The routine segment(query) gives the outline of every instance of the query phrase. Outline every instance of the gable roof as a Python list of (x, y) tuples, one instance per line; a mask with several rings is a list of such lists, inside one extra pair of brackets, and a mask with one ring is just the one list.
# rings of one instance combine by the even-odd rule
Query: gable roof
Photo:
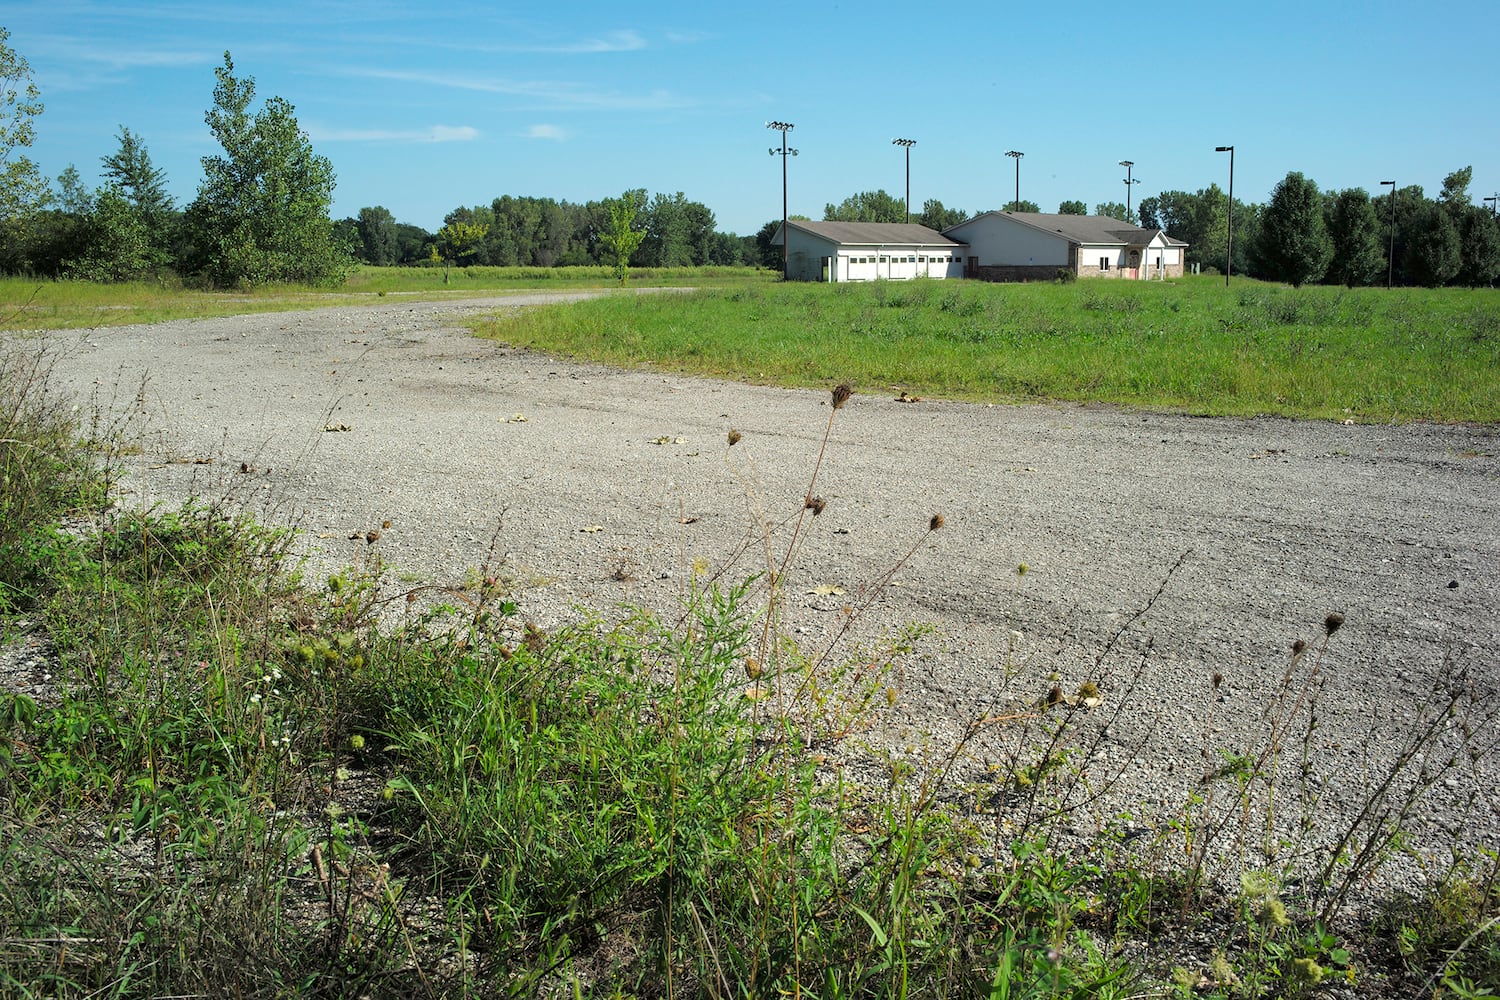
[[(858, 245), (881, 246), (908, 245), (950, 247), (961, 244), (930, 228), (919, 224), (901, 223), (819, 222), (803, 220), (789, 220), (787, 225), (841, 245)], [(772, 240), (772, 245), (781, 245), (782, 233), (779, 228)]]
[(990, 212), (948, 229), (946, 233), (970, 224), (987, 216), (1004, 217), (1045, 232), (1059, 234), (1070, 241), (1082, 244), (1118, 246), (1149, 244), (1159, 232), (1169, 246), (1188, 246), (1184, 242), (1174, 239), (1161, 230), (1138, 227), (1124, 221), (1102, 216), (1090, 216), (1044, 213), (1005, 212)]

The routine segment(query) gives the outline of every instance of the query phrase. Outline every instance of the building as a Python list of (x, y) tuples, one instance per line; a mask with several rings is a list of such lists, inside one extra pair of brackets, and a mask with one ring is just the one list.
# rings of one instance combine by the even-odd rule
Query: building
[(1181, 277), (1184, 270), (1184, 254), (1187, 244), (1168, 236), (1163, 230), (1141, 228), (1109, 217), (1037, 213), (989, 212), (945, 230), (942, 235), (966, 247), (965, 276), (994, 281), (1054, 280), (1063, 269), (1079, 277), (1114, 277), (1132, 279)]
[[(911, 279), (916, 277), (953, 278), (964, 276), (965, 247), (955, 240), (919, 224), (824, 222), (792, 220), (786, 224), (787, 277), (792, 280), (832, 282)], [(779, 227), (771, 244), (783, 246), (783, 230)]]

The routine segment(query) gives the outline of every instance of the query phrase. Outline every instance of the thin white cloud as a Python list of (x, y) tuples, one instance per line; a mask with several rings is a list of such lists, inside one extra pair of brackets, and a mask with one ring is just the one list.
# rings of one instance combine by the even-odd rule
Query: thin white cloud
[(522, 97), (556, 108), (610, 110), (659, 110), (691, 106), (695, 102), (664, 90), (635, 94), (597, 91), (578, 84), (554, 81), (520, 81), (501, 78), (375, 69), (353, 67), (344, 71), (351, 76), (379, 79)]
[(372, 142), (416, 144), (472, 141), (479, 136), (478, 130), (469, 126), (432, 125), (426, 128), (413, 130), (349, 129), (309, 127), (309, 136), (313, 141), (326, 142)]
[(548, 124), (537, 124), (529, 127), (524, 134), (526, 138), (562, 141), (568, 137), (566, 131), (554, 125)]
[(647, 48), (647, 43), (636, 31), (623, 30), (609, 33), (601, 37), (590, 38), (554, 46), (524, 46), (511, 51), (559, 54), (589, 54), (637, 51)]

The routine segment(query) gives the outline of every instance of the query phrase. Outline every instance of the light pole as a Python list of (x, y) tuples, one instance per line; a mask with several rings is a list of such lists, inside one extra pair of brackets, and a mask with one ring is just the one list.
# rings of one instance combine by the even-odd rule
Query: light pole
[(1133, 178), (1133, 161), (1123, 160), (1119, 164), (1127, 167), (1127, 178), (1123, 180), (1127, 189), (1127, 217), (1126, 222), (1131, 221), (1129, 217), (1131, 213), (1131, 191), (1132, 185), (1141, 183)]
[(1396, 182), (1392, 180), (1380, 181), (1380, 186), (1387, 186), (1391, 187), (1390, 198), (1391, 202), (1390, 213), (1390, 245), (1388, 255), (1388, 291), (1393, 287), (1394, 242), (1395, 232)]
[(1014, 150), (1010, 150), (1005, 153), (1006, 156), (1015, 159), (1015, 200), (1013, 204), (1013, 211), (1019, 212), (1020, 208), (1019, 189), (1019, 175), (1020, 161), (1024, 153)]
[(787, 230), (788, 214), (787, 189), (787, 156), (798, 156), (798, 151), (787, 147), (787, 133), (795, 127), (792, 123), (773, 121), (765, 124), (768, 129), (779, 131), (782, 137), (780, 151), (773, 147), (769, 149), (770, 155), (781, 154), (783, 166), (783, 280), (789, 280), (789, 238)]
[(1226, 288), (1228, 287), (1232, 268), (1233, 205), (1234, 145), (1216, 147), (1215, 152), (1230, 152), (1230, 165), (1227, 220), (1227, 251), (1225, 277)]
[(906, 172), (905, 203), (905, 221), (909, 224), (910, 218), (910, 148), (917, 143), (915, 139), (896, 138), (891, 141), (895, 145), (902, 146), (905, 150)]
[(1498, 208), (1500, 210), (1500, 193), (1494, 196), (1486, 196), (1482, 198), (1482, 201), (1491, 203), (1492, 214), (1492, 218), (1496, 216)]

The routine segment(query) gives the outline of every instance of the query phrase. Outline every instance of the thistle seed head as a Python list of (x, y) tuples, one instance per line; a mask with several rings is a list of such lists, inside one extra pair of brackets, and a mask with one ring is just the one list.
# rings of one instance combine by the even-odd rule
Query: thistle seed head
[(732, 429), (728, 431), (727, 438), (728, 445), (731, 447), (738, 443), (742, 438), (742, 434), (738, 430)]
[(929, 531), (935, 531), (940, 529), (946, 524), (944, 515), (940, 513), (936, 513), (931, 516), (929, 523)]
[(851, 386), (847, 383), (841, 383), (832, 390), (832, 405), (835, 410), (840, 409), (845, 405), (852, 396), (853, 390)]
[(1326, 618), (1324, 625), (1326, 634), (1330, 636), (1336, 632), (1345, 622), (1345, 617), (1341, 613), (1335, 612), (1330, 612)]

